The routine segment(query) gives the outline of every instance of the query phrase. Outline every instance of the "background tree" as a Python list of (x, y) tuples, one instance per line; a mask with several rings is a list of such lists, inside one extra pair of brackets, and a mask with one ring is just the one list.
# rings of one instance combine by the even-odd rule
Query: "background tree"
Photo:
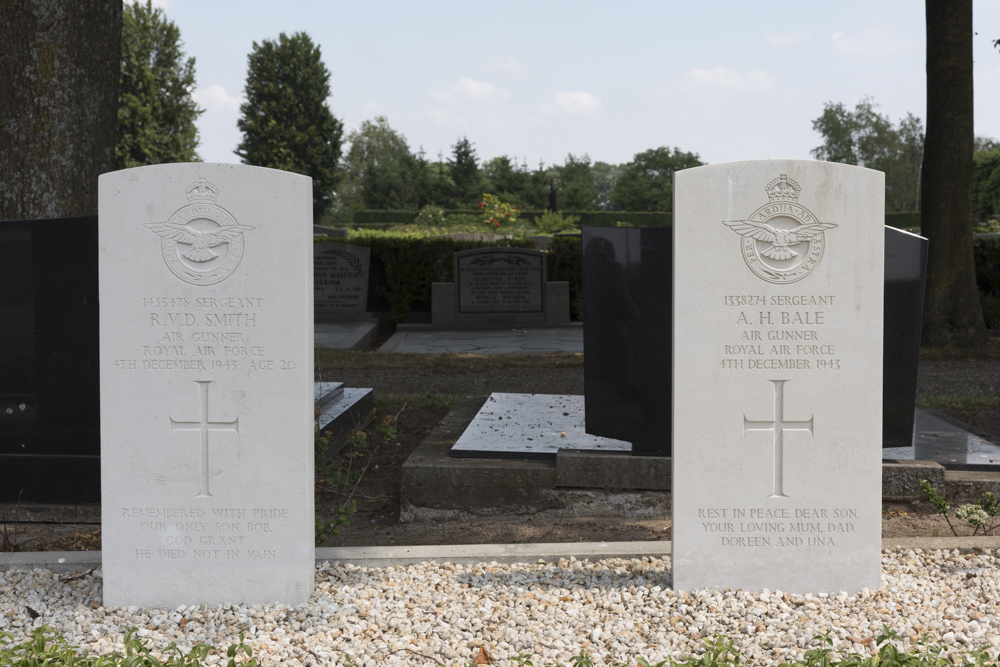
[(563, 166), (557, 169), (558, 206), (563, 210), (574, 210), (585, 211), (594, 210), (597, 205), (597, 190), (590, 158), (586, 153), (581, 156), (577, 157), (569, 153)]
[(679, 170), (704, 165), (697, 153), (683, 152), (676, 148), (660, 147), (636, 154), (632, 160), (624, 166), (620, 175), (609, 194), (609, 201), (613, 210), (628, 211), (672, 211), (672, 197), (673, 173)]
[(330, 209), (338, 175), (336, 169), (340, 155), (343, 130), (342, 123), (333, 116), (325, 100), (330, 96), (329, 72), (321, 59), (320, 50), (306, 33), (300, 32), (288, 37), (282, 32), (276, 42), (264, 40), (258, 45), (255, 41), (248, 59), (249, 64), (246, 85), (246, 101), (240, 106), (241, 116), (237, 124), (244, 136), (235, 153), (247, 164), (285, 170), (310, 176), (313, 180), (313, 205), (314, 219), (318, 220)]
[(592, 167), (597, 195), (596, 202), (596, 207), (600, 210), (606, 211), (611, 210), (610, 193), (624, 169), (624, 165), (613, 164), (597, 161)]
[(973, 186), (972, 191), (972, 201), (973, 223), (981, 223), (1000, 216), (1000, 143), (992, 139), (984, 137), (976, 137), (975, 145)]
[(0, 220), (96, 215), (98, 176), (114, 168), (122, 5), (121, 0), (97, 0), (85, 3), (66, 2), (53, 4), (39, 0), (3, 1), (0, 5), (0, 189)]
[(364, 121), (359, 128), (348, 135), (350, 146), (344, 164), (347, 178), (344, 186), (340, 189), (339, 204), (352, 210), (360, 208), (390, 210), (416, 209), (415, 195), (421, 171), (425, 169), (412, 154), (405, 137), (391, 128), (385, 116), (378, 116), (372, 121)]
[(454, 185), (452, 205), (456, 208), (472, 208), (481, 200), (483, 191), (477, 156), (473, 144), (463, 137), (452, 146), (452, 157), (448, 161), (451, 179)]
[(161, 163), (197, 161), (198, 132), (195, 122), (202, 111), (191, 97), (195, 86), (195, 58), (185, 58), (181, 49), (180, 32), (174, 23), (166, 19), (163, 11), (152, 6), (151, 0), (146, 0), (145, 6), (138, 1), (123, 7), (122, 39), (117, 142), (115, 148), (115, 162), (118, 169)]
[(972, 222), (972, 189), (974, 137), (973, 110), (972, 0), (925, 0), (926, 27), (927, 127), (921, 182), (922, 232), (929, 240), (927, 276), (922, 335), (923, 344), (971, 346), (985, 343), (987, 335), (975, 279)]
[(824, 143), (811, 151), (817, 159), (861, 166), (882, 171), (886, 178), (886, 207), (889, 212), (918, 211), (919, 183), (924, 142), (923, 126), (920, 119), (908, 113), (896, 127), (887, 115), (880, 114), (874, 101), (869, 97), (864, 97), (851, 112), (843, 103), (827, 103), (821, 116), (813, 121), (812, 126), (823, 138)]

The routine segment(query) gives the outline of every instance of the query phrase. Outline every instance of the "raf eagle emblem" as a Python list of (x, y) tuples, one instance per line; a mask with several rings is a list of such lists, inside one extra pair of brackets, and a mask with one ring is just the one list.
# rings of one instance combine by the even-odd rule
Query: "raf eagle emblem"
[(210, 248), (229, 242), (238, 235), (254, 229), (254, 227), (238, 224), (219, 228), (212, 231), (200, 231), (179, 223), (151, 223), (144, 225), (163, 238), (195, 247), (181, 255), (192, 262), (205, 262), (211, 260), (219, 256)]
[(785, 260), (797, 256), (796, 252), (792, 250), (789, 246), (800, 243), (813, 241), (824, 231), (838, 226), (830, 223), (817, 223), (802, 224), (795, 228), (787, 230), (777, 229), (765, 223), (759, 223), (748, 220), (723, 223), (741, 236), (772, 244), (759, 253), (774, 260)]

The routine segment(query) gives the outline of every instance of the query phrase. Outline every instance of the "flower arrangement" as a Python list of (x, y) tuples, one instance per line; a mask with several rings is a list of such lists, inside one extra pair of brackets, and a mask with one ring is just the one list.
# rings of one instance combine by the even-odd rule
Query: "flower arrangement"
[(516, 220), (519, 214), (517, 207), (507, 203), (502, 202), (499, 197), (484, 192), (483, 199), (478, 205), (481, 210), (484, 217), (484, 224), (493, 226), (499, 228), (501, 219), (512, 223)]

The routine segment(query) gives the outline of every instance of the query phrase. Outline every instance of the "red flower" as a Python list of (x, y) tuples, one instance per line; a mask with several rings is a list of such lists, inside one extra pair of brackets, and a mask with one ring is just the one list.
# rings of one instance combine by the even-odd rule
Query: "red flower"
[(481, 201), (478, 205), (480, 209), (481, 208), (483, 207), (483, 203)]
[(495, 221), (494, 218), (491, 218), (490, 221), (492, 223), (496, 222)]
[(499, 222), (496, 222), (494, 223), (497, 228), (500, 226)]

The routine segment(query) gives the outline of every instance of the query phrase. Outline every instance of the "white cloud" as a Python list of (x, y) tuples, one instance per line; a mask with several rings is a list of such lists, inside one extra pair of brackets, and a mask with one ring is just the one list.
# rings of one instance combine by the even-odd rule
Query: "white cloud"
[(495, 102), (505, 99), (509, 96), (509, 92), (490, 83), (478, 81), (470, 78), (462, 78), (455, 84), (446, 89), (431, 91), (430, 96), (434, 99), (445, 101), (450, 101), (458, 99), (466, 99), (478, 102)]
[(195, 102), (206, 110), (206, 114), (216, 111), (231, 112), (238, 112), (242, 101), (241, 98), (230, 96), (222, 86), (215, 84), (197, 88), (192, 95)]
[(801, 32), (799, 33), (792, 33), (783, 35), (769, 34), (764, 37), (764, 40), (768, 43), (772, 45), (781, 47), (788, 46), (805, 41), (810, 37), (810, 32)]
[[(165, 11), (169, 9), (171, 4), (171, 0), (152, 0), (152, 5), (156, 8), (161, 9)], [(123, 6), (133, 4), (132, 0), (123, 0), (122, 2)]]
[(600, 99), (590, 93), (583, 91), (559, 91), (553, 94), (551, 102), (543, 103), (539, 108), (548, 113), (562, 112), (573, 115), (598, 115), (602, 110), (603, 105)]
[(767, 91), (773, 86), (774, 76), (760, 70), (754, 70), (743, 72), (719, 66), (709, 70), (701, 69), (691, 69), (685, 74), (685, 78), (690, 82), (700, 86), (729, 90), (739, 92), (756, 92)]
[(526, 65), (511, 56), (502, 57), (492, 56), (487, 66), (487, 70), (500, 72), (512, 76), (524, 76), (528, 73), (528, 69)]
[(200, 136), (199, 155), (207, 162), (236, 162), (237, 158), (231, 153), (240, 141), (242, 136), (237, 127), (241, 98), (229, 95), (223, 86), (216, 84), (197, 88), (192, 95), (196, 103), (206, 111), (197, 121)]
[(883, 27), (868, 27), (859, 35), (851, 35), (840, 32), (834, 32), (831, 37), (833, 45), (838, 51), (847, 55), (874, 56), (891, 54), (909, 49), (913, 45), (913, 41), (896, 36), (890, 29)]

